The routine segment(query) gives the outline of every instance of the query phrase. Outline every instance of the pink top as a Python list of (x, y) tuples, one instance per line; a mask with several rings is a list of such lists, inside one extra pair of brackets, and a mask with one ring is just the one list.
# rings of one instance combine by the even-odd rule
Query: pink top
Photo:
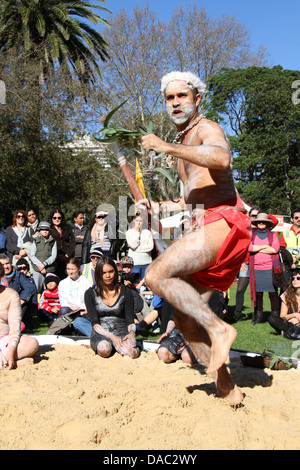
[(3, 288), (2, 286), (3, 292), (0, 293), (0, 337), (8, 335), (8, 345), (11, 346), (16, 347), (19, 341), (21, 333), (21, 305), (19, 296), (17, 292), (10, 288), (7, 287)]
[[(269, 232), (269, 238), (261, 239), (257, 236), (257, 230), (255, 230), (252, 235), (252, 240), (248, 248), (249, 252), (253, 252), (253, 245), (269, 245), (275, 249), (277, 254), (279, 252), (280, 244), (277, 236), (274, 232)], [(273, 262), (272, 255), (259, 252), (253, 255), (254, 259), (254, 270), (270, 270), (273, 266)]]

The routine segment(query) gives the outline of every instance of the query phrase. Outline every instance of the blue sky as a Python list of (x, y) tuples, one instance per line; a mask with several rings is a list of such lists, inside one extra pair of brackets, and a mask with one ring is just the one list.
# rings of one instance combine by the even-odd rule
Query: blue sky
[[(286, 69), (299, 70), (299, 80), (300, 78), (300, 43), (299, 39), (300, 21), (300, 4), (299, 0), (253, 0), (249, 1), (241, 0), (197, 0), (193, 1), (173, 0), (148, 0), (150, 10), (156, 12), (162, 21), (168, 21), (175, 9), (180, 5), (191, 5), (195, 4), (198, 8), (205, 8), (209, 16), (214, 19), (223, 14), (234, 16), (236, 20), (245, 25), (250, 34), (252, 44), (257, 47), (261, 44), (265, 46), (270, 55), (269, 61), (271, 66), (280, 65)], [(123, 8), (130, 16), (136, 4), (141, 8), (146, 5), (147, 0), (107, 0), (105, 5), (99, 2), (99, 5), (104, 6), (115, 15)], [(106, 18), (105, 14), (100, 15)]]

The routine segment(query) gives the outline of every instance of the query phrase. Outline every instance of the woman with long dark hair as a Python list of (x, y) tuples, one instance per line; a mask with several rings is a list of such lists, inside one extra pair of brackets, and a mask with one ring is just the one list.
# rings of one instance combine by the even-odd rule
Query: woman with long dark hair
[(13, 216), (13, 221), (11, 226), (7, 227), (6, 232), (7, 241), (6, 242), (6, 252), (11, 262), (16, 261), (22, 257), (27, 257), (27, 253), (23, 245), (28, 242), (32, 243), (33, 230), (28, 226), (27, 216), (25, 211), (21, 209), (16, 209)]
[(59, 278), (61, 280), (67, 277), (66, 272), (66, 264), (68, 260), (74, 256), (76, 242), (71, 226), (68, 225), (65, 220), (64, 214), (58, 207), (50, 213), (49, 220), (51, 227), (50, 233), (57, 243), (57, 257), (56, 261), (57, 265), (55, 273)]
[(300, 322), (300, 269), (292, 270), (292, 274), (286, 291), (281, 296), (282, 302), (280, 316), (287, 319), (287, 320), (292, 322), (294, 325), (298, 325)]
[(298, 335), (300, 335), (300, 269), (292, 270), (292, 274), (290, 279), (286, 290), (281, 296), (282, 303), (281, 304), (280, 317), (273, 314), (269, 316), (268, 320), (271, 325), (278, 333), (282, 333), (285, 337), (292, 339), (296, 339), (291, 333), (297, 332)]
[(90, 339), (91, 346), (95, 353), (103, 357), (110, 357), (115, 350), (120, 354), (129, 356), (135, 358), (139, 356), (139, 350), (136, 346), (134, 316), (134, 302), (132, 293), (130, 288), (120, 284), (117, 267), (115, 263), (111, 258), (104, 257), (99, 259), (95, 269), (95, 285), (86, 291), (85, 296), (85, 303), (87, 308), (88, 316), (93, 328)]

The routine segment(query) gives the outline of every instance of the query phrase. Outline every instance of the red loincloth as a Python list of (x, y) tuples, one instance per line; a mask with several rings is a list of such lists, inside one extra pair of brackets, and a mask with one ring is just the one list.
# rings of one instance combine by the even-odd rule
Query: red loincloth
[(251, 227), (250, 220), (247, 214), (237, 208), (244, 208), (242, 201), (239, 198), (232, 201), (226, 201), (226, 204), (209, 209), (201, 216), (197, 220), (198, 227), (212, 223), (224, 217), (231, 229), (218, 252), (216, 263), (200, 271), (190, 275), (191, 279), (199, 285), (208, 288), (214, 288), (225, 292), (232, 284), (239, 271), (241, 265), (245, 259), (251, 239)]

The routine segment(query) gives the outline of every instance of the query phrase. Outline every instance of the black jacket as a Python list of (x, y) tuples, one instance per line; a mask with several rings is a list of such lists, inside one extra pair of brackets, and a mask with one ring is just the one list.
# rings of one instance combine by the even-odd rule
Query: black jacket
[(76, 244), (74, 235), (71, 226), (65, 224), (62, 228), (62, 232), (61, 237), (58, 231), (54, 228), (51, 229), (50, 233), (57, 242), (57, 250), (58, 254), (57, 259), (59, 261), (66, 261), (66, 253), (69, 259), (73, 257), (75, 252), (75, 246)]
[[(108, 223), (105, 227), (105, 231), (110, 241), (111, 245), (110, 251), (107, 255), (115, 260), (119, 249), (120, 242), (114, 235), (113, 230), (109, 224)], [(88, 228), (83, 241), (82, 250), (82, 264), (86, 264), (90, 262), (90, 253), (92, 241), (91, 238), (91, 228)]]
[[(12, 263), (13, 256), (17, 254), (19, 254), (20, 248), (17, 247), (18, 237), (14, 230), (12, 226), (8, 226), (5, 232), (7, 238), (6, 245), (6, 253)], [(24, 237), (23, 241), (24, 243), (33, 241), (32, 235), (34, 234), (33, 229), (27, 227), (27, 231)]]

